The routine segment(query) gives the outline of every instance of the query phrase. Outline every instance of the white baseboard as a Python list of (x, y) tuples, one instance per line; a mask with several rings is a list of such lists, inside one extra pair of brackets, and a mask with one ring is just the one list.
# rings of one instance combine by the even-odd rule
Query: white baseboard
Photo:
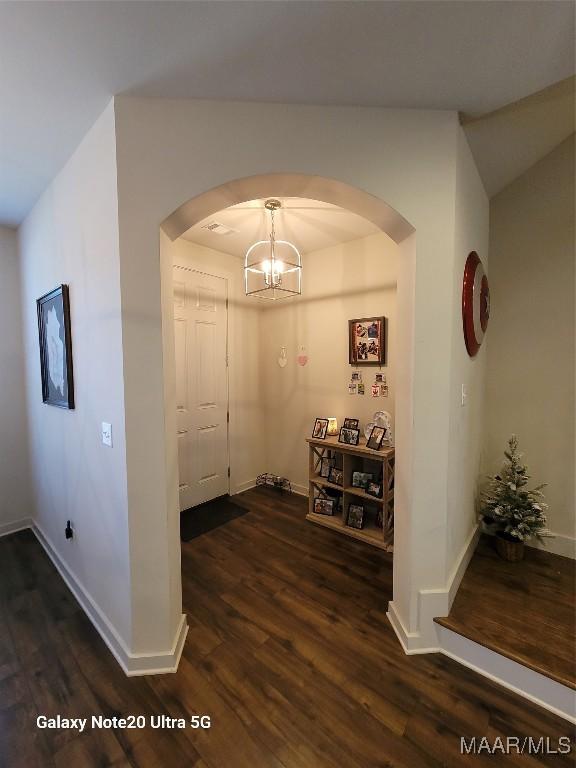
[(295, 483), (291, 483), (291, 488), (293, 492), (297, 494), (305, 497), (309, 497), (309, 485), (302, 485)]
[(123, 640), (98, 605), (61, 558), (50, 540), (38, 525), (34, 523), (32, 529), (38, 540), (67, 585), (115, 658), (127, 676), (132, 676), (171, 673), (177, 670), (188, 628), (185, 613), (182, 616), (175, 634), (174, 642), (170, 650), (156, 653), (131, 653)]
[(387, 617), (406, 655), (423, 654), (437, 652), (439, 649), (436, 643), (427, 647), (424, 643), (421, 632), (409, 632), (404, 625), (396, 609), (394, 602), (390, 600), (388, 607)]
[(25, 518), (7, 523), (0, 524), (0, 537), (1, 537), (32, 527), (32, 522), (30, 518)]
[(553, 537), (546, 537), (543, 544), (535, 539), (531, 540), (527, 545), (545, 551), (573, 559), (576, 559), (576, 538), (559, 534), (554, 534)]
[(575, 699), (575, 692), (570, 688), (555, 681), (444, 627), (438, 626), (440, 650), (443, 654), (555, 714), (576, 724)]
[(438, 650), (437, 626), (434, 622), (434, 618), (448, 615), (453, 601), (467, 568), (476, 548), (479, 536), (479, 530), (476, 524), (471, 530), (455, 562), (445, 587), (441, 589), (423, 589), (418, 592), (418, 622), (416, 630), (408, 631), (401, 619), (392, 600), (389, 604), (388, 618), (396, 633), (406, 654), (434, 652)]
[[(252, 488), (256, 487), (257, 483), (255, 477), (253, 480), (249, 480), (242, 483), (236, 485), (234, 490), (231, 490), (231, 495), (235, 495), (243, 492)], [(308, 486), (291, 483), (291, 488), (293, 493), (307, 497), (308, 497)]]
[(256, 478), (250, 480), (242, 482), (237, 484), (233, 490), (231, 489), (231, 495), (236, 495), (238, 494), (256, 487)]

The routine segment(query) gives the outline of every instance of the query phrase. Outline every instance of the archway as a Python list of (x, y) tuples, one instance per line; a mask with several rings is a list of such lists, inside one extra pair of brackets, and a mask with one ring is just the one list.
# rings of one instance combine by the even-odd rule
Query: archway
[[(395, 431), (396, 464), (395, 487), (394, 585), (393, 601), (408, 611), (410, 596), (410, 537), (411, 503), (410, 472), (412, 464), (412, 440), (413, 346), (415, 229), (401, 214), (385, 202), (366, 192), (334, 179), (300, 174), (273, 173), (251, 176), (227, 182), (185, 202), (161, 223), (161, 257), (163, 252), (162, 238), (174, 241), (194, 225), (226, 208), (253, 200), (271, 197), (301, 197), (317, 200), (344, 208), (370, 221), (399, 245), (402, 256), (399, 266), (397, 296), (397, 316), (402, 353), (396, 369), (397, 390)], [(164, 310), (165, 377), (174, 369), (174, 345), (172, 335), (171, 303), (172, 295), (172, 271), (170, 263), (162, 263)], [(174, 385), (166, 387), (167, 437), (171, 443), (168, 459), (171, 468), (170, 477), (178, 477), (175, 427), (170, 434), (168, 423), (175, 410)]]

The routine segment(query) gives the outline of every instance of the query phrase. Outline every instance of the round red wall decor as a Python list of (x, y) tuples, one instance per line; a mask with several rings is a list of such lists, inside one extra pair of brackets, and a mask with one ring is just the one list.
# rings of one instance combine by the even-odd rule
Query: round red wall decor
[(490, 299), (488, 281), (481, 261), (476, 252), (472, 251), (469, 255), (466, 262), (464, 272), (462, 294), (462, 312), (464, 339), (468, 353), (472, 358), (477, 354), (483, 339), (488, 323), (490, 308)]

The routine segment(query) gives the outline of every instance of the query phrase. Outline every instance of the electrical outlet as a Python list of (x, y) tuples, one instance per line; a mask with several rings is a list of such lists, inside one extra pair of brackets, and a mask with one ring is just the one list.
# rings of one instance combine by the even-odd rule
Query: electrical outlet
[(112, 426), (110, 423), (102, 422), (101, 429), (102, 443), (107, 446), (112, 447)]

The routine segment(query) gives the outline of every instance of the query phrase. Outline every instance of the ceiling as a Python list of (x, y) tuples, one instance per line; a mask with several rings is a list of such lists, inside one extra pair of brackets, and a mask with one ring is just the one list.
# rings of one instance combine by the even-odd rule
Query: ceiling
[[(337, 206), (315, 200), (300, 198), (280, 198), (283, 207), (275, 213), (275, 230), (277, 238), (290, 241), (304, 254), (378, 233), (379, 228), (362, 217)], [(264, 200), (253, 200), (223, 210), (191, 227), (182, 237), (197, 244), (243, 258), (249, 246), (256, 241), (268, 238), (270, 231), (270, 215), (264, 207)], [(226, 234), (208, 230), (206, 226), (215, 223), (223, 225), (233, 231)]]
[(477, 115), (496, 110), (574, 74), (574, 4), (549, 0), (438, 1), (434, 0), (307, 2), (280, 0), (273, 2), (169, 2), (128, 2), (0, 2), (0, 224), (17, 225), (114, 94), (128, 93), (146, 96), (445, 109)]

